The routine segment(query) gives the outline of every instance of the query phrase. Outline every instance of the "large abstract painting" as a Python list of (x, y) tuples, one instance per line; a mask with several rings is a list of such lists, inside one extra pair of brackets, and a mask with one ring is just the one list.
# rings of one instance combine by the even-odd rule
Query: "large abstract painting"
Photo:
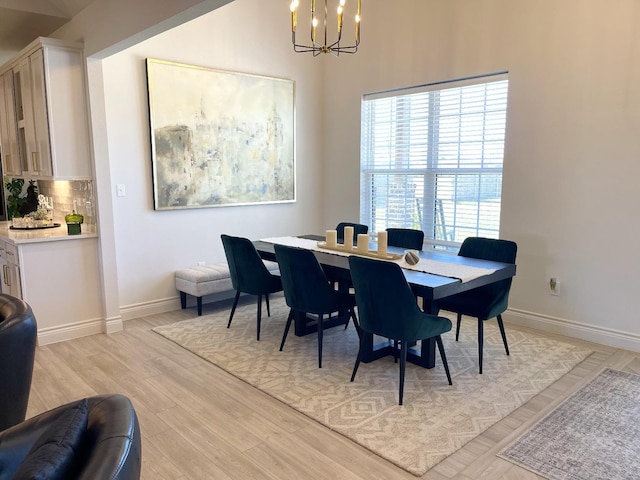
[(154, 209), (159, 210), (286, 202), (295, 201), (294, 126), (294, 82), (289, 80), (223, 71), (147, 58), (147, 74), (149, 101), (154, 198)]

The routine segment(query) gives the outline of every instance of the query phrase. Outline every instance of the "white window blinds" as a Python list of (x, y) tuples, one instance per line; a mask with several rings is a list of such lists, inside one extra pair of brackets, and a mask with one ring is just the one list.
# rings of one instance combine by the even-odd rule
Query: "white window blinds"
[(468, 236), (499, 237), (499, 227), (508, 84), (506, 73), (468, 80), (367, 95), (363, 96), (361, 126), (361, 222), (369, 225), (373, 233), (389, 227), (423, 229), (426, 243), (443, 247), (457, 246)]

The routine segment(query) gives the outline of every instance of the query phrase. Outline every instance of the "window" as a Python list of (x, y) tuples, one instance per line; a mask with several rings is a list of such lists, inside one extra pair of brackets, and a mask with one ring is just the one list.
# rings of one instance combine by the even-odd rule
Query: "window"
[(422, 229), (425, 234), (425, 242), (436, 248), (456, 247), (468, 236), (498, 237), (499, 229), (508, 84), (505, 73), (466, 80), (365, 95), (362, 102), (361, 137), (361, 222), (368, 224), (371, 231), (376, 232), (391, 227)]

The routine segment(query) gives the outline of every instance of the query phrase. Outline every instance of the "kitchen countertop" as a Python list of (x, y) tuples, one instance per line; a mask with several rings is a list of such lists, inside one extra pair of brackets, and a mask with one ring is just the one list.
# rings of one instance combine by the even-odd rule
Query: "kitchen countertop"
[(88, 226), (83, 226), (83, 230), (81, 234), (77, 235), (68, 235), (66, 224), (63, 224), (59, 227), (42, 229), (20, 230), (16, 230), (10, 229), (11, 221), (0, 222), (0, 240), (7, 241), (15, 245), (33, 243), (56, 241), (76, 240), (80, 239), (93, 238), (97, 238), (97, 233), (85, 231)]

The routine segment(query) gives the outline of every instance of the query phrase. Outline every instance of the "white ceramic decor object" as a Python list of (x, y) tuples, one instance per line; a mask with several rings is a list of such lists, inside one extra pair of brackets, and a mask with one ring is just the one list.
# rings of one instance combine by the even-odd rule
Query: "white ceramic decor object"
[(353, 248), (353, 242), (354, 228), (351, 226), (346, 226), (344, 229), (344, 237), (343, 241), (344, 245), (344, 248), (349, 250)]
[(337, 243), (337, 231), (335, 230), (327, 230), (326, 233), (326, 243), (328, 247), (335, 247)]
[(369, 238), (368, 234), (358, 234), (357, 239), (357, 251), (360, 253), (367, 253), (368, 251), (369, 242)]
[(382, 231), (377, 233), (378, 245), (378, 254), (382, 256), (386, 255), (387, 249), (388, 235), (386, 231)]

